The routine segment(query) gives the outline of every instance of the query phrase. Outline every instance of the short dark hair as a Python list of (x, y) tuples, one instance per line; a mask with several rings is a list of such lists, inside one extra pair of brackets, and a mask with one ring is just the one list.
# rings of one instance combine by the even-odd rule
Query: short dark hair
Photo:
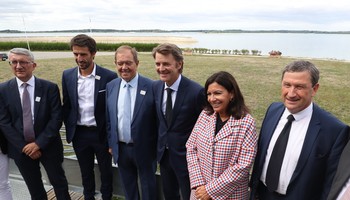
[[(244, 98), (236, 81), (234, 77), (229, 73), (225, 71), (221, 71), (216, 73), (215, 73), (208, 78), (205, 84), (205, 91), (207, 95), (207, 93), (209, 85), (215, 82), (225, 88), (228, 92), (233, 94), (234, 96), (233, 100), (229, 102), (227, 109), (227, 113), (232, 116), (236, 119), (240, 119), (246, 116), (249, 112), (249, 108), (245, 105)], [(207, 99), (205, 102), (204, 110), (206, 110), (209, 115), (213, 114), (215, 112), (214, 111)]]
[(282, 80), (283, 78), (285, 73), (288, 72), (301, 72), (308, 71), (310, 74), (312, 86), (314, 86), (318, 83), (319, 79), (319, 71), (316, 67), (315, 65), (308, 61), (300, 60), (296, 61), (295, 61), (287, 65), (284, 69), (282, 73)]
[(90, 53), (95, 53), (97, 52), (96, 41), (91, 37), (87, 35), (83, 34), (79, 34), (77, 35), (71, 39), (70, 44), (70, 48), (72, 51), (73, 47), (73, 46), (86, 47), (89, 49)]

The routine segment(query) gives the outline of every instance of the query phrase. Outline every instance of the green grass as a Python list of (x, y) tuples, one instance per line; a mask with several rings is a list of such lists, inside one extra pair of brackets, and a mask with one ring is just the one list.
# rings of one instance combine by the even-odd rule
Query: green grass
[[(222, 70), (228, 71), (233, 74), (239, 84), (246, 101), (251, 110), (252, 114), (256, 120), (258, 129), (260, 128), (265, 112), (270, 103), (274, 101), (280, 101), (280, 90), (281, 72), (284, 66), (297, 59), (284, 57), (278, 58), (274, 58), (258, 56), (231, 56), (209, 55), (186, 55), (183, 75), (203, 85), (208, 77), (213, 73)], [(350, 63), (341, 61), (312, 59), (311, 61), (319, 68), (321, 74), (320, 83), (320, 87), (314, 100), (319, 105), (326, 110), (332, 113), (346, 124), (350, 124)], [(61, 76), (63, 70), (75, 66), (73, 55), (71, 58), (57, 59), (37, 60), (38, 67), (34, 72), (36, 76), (53, 81), (61, 87)], [(155, 80), (159, 79), (154, 66), (154, 61), (150, 53), (140, 53), (139, 57), (140, 63), (138, 71), (141, 74)], [(112, 70), (115, 70), (114, 62), (114, 56), (97, 56), (95, 60), (96, 63)], [(11, 70), (7, 62), (0, 62), (0, 83), (13, 77)]]

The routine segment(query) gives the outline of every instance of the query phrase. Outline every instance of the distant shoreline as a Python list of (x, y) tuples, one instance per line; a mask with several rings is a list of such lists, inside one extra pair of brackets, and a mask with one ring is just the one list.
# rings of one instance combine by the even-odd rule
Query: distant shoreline
[[(193, 38), (191, 37), (175, 36), (91, 36), (99, 43), (164, 43), (187, 44), (194, 44), (198, 42)], [(24, 41), (35, 42), (66, 42), (68, 43), (72, 37), (66, 36), (33, 36), (29, 37), (0, 37), (0, 42), (20, 42)]]

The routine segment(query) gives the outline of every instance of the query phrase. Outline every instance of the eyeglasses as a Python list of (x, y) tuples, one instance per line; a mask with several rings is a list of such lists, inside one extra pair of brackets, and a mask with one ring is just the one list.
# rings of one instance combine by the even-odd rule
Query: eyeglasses
[(26, 66), (34, 62), (24, 61), (9, 61), (9, 64), (14, 67), (18, 65), (19, 64), (21, 66)]

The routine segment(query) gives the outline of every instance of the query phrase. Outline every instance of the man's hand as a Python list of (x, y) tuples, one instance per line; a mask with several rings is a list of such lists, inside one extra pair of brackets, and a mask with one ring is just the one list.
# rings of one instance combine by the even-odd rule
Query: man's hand
[(27, 144), (22, 150), (22, 152), (29, 156), (33, 159), (39, 159), (37, 158), (41, 157), (40, 147), (34, 142)]

